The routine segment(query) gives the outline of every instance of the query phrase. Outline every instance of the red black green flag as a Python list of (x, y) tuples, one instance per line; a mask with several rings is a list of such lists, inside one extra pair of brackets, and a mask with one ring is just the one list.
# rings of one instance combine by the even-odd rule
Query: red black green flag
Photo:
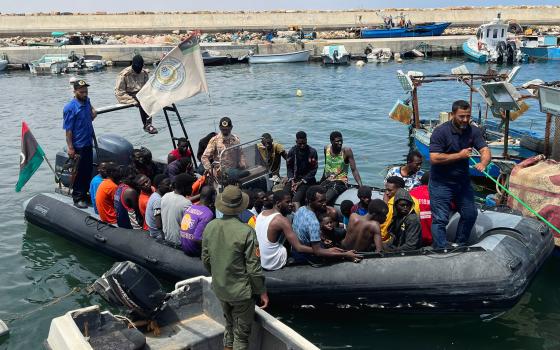
[(22, 121), (22, 129), (20, 161), (20, 169), (19, 178), (15, 188), (16, 192), (20, 192), (22, 188), (40, 166), (43, 161), (45, 155), (44, 152), (29, 129), (26, 123)]

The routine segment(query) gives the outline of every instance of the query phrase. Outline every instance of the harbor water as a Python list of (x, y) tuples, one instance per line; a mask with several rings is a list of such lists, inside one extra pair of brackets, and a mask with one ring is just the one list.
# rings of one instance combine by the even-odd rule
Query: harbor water
[[(289, 147), (294, 144), (296, 131), (303, 130), (308, 133), (308, 143), (318, 149), (322, 163), (322, 147), (329, 143), (330, 131), (341, 130), (345, 145), (352, 146), (363, 182), (381, 187), (386, 167), (403, 162), (409, 148), (407, 127), (389, 119), (387, 115), (397, 98), (405, 96), (396, 78), (396, 69), (420, 71), (426, 74), (449, 73), (452, 68), (465, 63), (471, 72), (483, 72), (488, 68), (456, 59), (438, 60), (417, 60), (360, 67), (324, 67), (318, 64), (241, 65), (206, 68), (210, 96), (200, 95), (178, 104), (195, 151), (199, 139), (215, 129), (218, 119), (227, 114), (233, 121), (234, 131), (244, 142), (256, 139), (264, 132), (270, 132), (275, 140)], [(35, 193), (54, 191), (53, 175), (45, 163), (20, 193), (13, 192), (19, 169), (21, 121), (25, 120), (50, 160), (54, 162), (56, 152), (64, 146), (64, 133), (62, 129), (62, 108), (72, 97), (69, 75), (53, 76), (33, 76), (23, 71), (0, 73), (0, 118), (2, 129), (0, 141), (0, 233), (0, 318), (8, 322), (12, 334), (0, 339), (0, 349), (38, 349), (48, 334), (50, 320), (72, 309), (103, 302), (98, 296), (85, 294), (84, 288), (109, 268), (115, 260), (25, 223), (22, 204)], [(413, 348), (420, 349), (560, 349), (560, 299), (559, 258), (551, 256), (517, 306), (503, 315), (438, 315), (407, 311), (406, 304), (396, 310), (386, 310), (373, 305), (350, 307), (343, 301), (325, 308), (302, 304), (278, 305), (271, 300), (270, 312), (323, 349)], [(163, 115), (155, 117), (154, 125), (161, 131), (156, 136), (142, 132), (140, 117), (136, 110), (124, 110), (99, 116), (94, 123), (96, 134), (113, 133), (122, 135), (135, 145), (148, 147), (156, 158), (163, 158), (172, 147)], [(420, 110), (423, 118), (437, 119), (440, 111), (448, 111), (453, 101), (460, 98), (468, 99), (468, 87), (458, 82), (423, 85), (420, 91)], [(90, 85), (91, 104), (98, 107), (115, 103), (114, 86), (119, 69), (111, 68), (105, 71), (83, 75)], [(525, 64), (516, 80), (517, 85), (532, 79), (558, 80), (559, 62)], [(539, 131), (544, 130), (544, 115), (538, 112), (538, 102), (530, 101), (531, 109), (511, 126)], [(478, 119), (478, 99), (476, 95), (473, 119)], [(296, 89), (301, 89), (303, 97), (296, 97)]]

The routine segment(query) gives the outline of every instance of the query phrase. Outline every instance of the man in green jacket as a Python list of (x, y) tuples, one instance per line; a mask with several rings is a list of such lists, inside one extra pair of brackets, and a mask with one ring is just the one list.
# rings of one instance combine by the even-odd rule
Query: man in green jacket
[(222, 193), (217, 196), (215, 203), (217, 209), (223, 213), (223, 217), (212, 221), (207, 225), (203, 233), (201, 258), (205, 268), (212, 274), (212, 287), (216, 295), (221, 302), (226, 322), (224, 337), (224, 349), (232, 349), (239, 350), (248, 348), (248, 342), (254, 315), (255, 302), (251, 296), (260, 294), (261, 308), (265, 308), (269, 301), (265, 286), (265, 281), (260, 262), (260, 256), (256, 234), (253, 229), (239, 220), (238, 215), (248, 206), (249, 197), (236, 186), (227, 186)]

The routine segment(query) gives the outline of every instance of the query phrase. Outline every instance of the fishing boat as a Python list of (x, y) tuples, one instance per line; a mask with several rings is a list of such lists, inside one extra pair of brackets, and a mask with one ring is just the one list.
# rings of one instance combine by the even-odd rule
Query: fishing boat
[(256, 55), (250, 53), (248, 57), (248, 62), (251, 64), (281, 63), (283, 63), (308, 62), (312, 50), (302, 50), (300, 51), (290, 52), (286, 53), (272, 54), (264, 54)]
[(6, 69), (8, 65), (8, 60), (4, 59), (5, 58), (0, 58), (0, 71), (2, 71), (6, 70)]
[[(175, 288), (169, 295), (163, 292), (159, 283), (155, 278), (142, 268), (128, 262), (117, 264), (94, 284), (94, 288), (102, 285), (103, 290), (98, 291), (104, 296), (110, 295), (110, 301), (120, 306), (120, 300), (130, 302), (126, 308), (133, 311), (139, 309), (149, 317), (149, 321), (144, 318), (134, 322), (130, 315), (124, 316), (115, 315), (109, 311), (104, 311), (97, 305), (72, 310), (52, 320), (45, 344), (48, 350), (80, 350), (139, 349), (223, 349), (223, 337), (225, 321), (220, 302), (211, 289), (211, 278), (199, 276), (181, 281), (175, 284)], [(319, 350), (316, 346), (289, 327), (260, 308), (256, 307), (249, 345), (250, 350), (266, 349), (279, 350), (297, 349), (302, 350)], [(112, 286), (123, 287), (120, 291), (113, 290)], [(166, 300), (162, 300), (153, 296), (165, 296)], [(149, 295), (154, 299), (147, 301), (145, 296)], [(128, 275), (118, 274), (117, 269)], [(159, 301), (154, 306), (153, 300)], [(152, 306), (157, 309), (154, 313)]]
[(440, 36), (451, 23), (449, 22), (443, 22), (435, 23), (421, 23), (414, 25), (397, 27), (373, 29), (365, 28), (360, 30), (360, 38), (389, 38), (412, 37), (435, 36)]
[(216, 52), (211, 51), (207, 50), (203, 50), (201, 53), (202, 58), (205, 66), (219, 66), (227, 64), (233, 63), (233, 59), (232, 58), (229, 54), (224, 56), (220, 55)]
[(501, 15), (499, 12), (497, 16), (491, 23), (482, 24), (478, 29), (476, 36), (468, 39), (462, 46), (463, 52), (469, 59), (479, 63), (496, 63), (500, 64), (505, 63), (511, 64), (517, 62), (522, 62), (526, 60), (527, 56), (522, 53), (515, 40), (508, 37), (508, 32), (509, 24), (501, 19)]
[(371, 45), (371, 44), (365, 49), (364, 53), (366, 54), (367, 62), (376, 63), (383, 63), (387, 62), (391, 59), (392, 55), (392, 51), (388, 48), (376, 48)]
[(59, 74), (63, 73), (68, 66), (69, 61), (68, 55), (64, 54), (47, 54), (42, 56), (39, 60), (30, 61), (29, 66), (30, 72), (33, 74)]
[(323, 65), (348, 65), (350, 62), (350, 54), (346, 50), (345, 45), (330, 45), (323, 47), (322, 54), (321, 55)]
[(105, 68), (107, 64), (105, 60), (103, 60), (102, 56), (98, 55), (85, 55), (81, 57), (74, 61), (69, 63), (66, 69), (66, 72), (78, 72), (78, 73), (99, 71)]
[(522, 46), (520, 50), (530, 58), (540, 60), (560, 60), (560, 46), (558, 37), (554, 35), (544, 35), (546, 36), (534, 37), (524, 37)]

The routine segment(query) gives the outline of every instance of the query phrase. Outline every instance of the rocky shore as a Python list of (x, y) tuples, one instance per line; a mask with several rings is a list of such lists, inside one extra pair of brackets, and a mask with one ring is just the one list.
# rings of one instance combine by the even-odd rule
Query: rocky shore
[[(93, 36), (100, 43), (110, 45), (142, 44), (149, 45), (175, 45), (180, 42), (188, 32), (175, 30), (167, 34), (150, 35), (146, 34), (128, 35), (114, 34), (116, 35), (102, 34), (79, 33), (83, 35)], [(234, 32), (201, 33), (201, 43), (210, 43), (214, 42), (221, 43), (258, 44), (262, 44), (267, 42), (266, 37), (268, 33), (260, 31), (240, 31)], [(42, 36), (14, 36), (16, 37), (0, 38), (0, 47), (9, 47), (47, 44), (55, 42), (52, 37)], [(352, 28), (347, 30), (316, 31), (316, 39), (354, 39), (359, 37), (358, 31)], [(301, 41), (300, 32), (296, 31), (277, 31), (272, 41), (275, 43), (289, 43)], [(478, 27), (453, 27), (446, 29), (443, 35), (475, 35)], [(560, 26), (543, 26), (531, 26), (532, 33), (543, 33), (560, 34)], [(312, 32), (305, 32), (309, 34)]]

